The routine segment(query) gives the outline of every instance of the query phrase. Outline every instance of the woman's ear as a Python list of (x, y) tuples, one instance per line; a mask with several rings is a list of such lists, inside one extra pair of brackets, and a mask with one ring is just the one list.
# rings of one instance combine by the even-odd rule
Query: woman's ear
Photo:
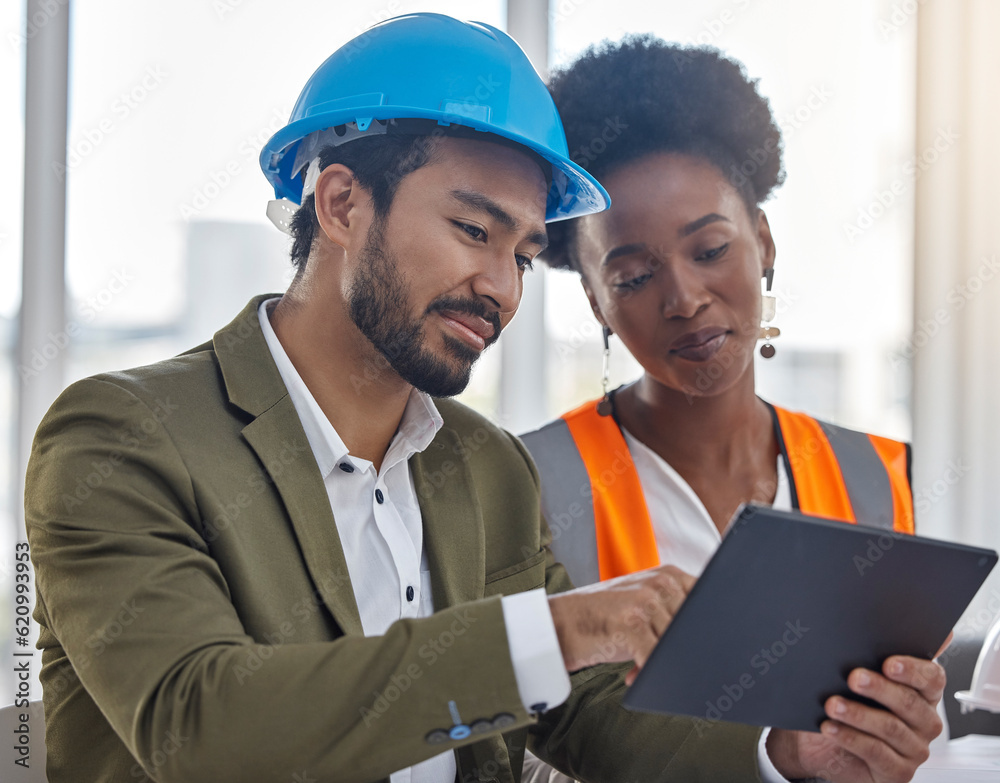
[(367, 225), (361, 215), (361, 210), (369, 205), (370, 199), (368, 195), (355, 179), (352, 170), (342, 164), (332, 164), (323, 170), (318, 179), (314, 190), (315, 208), (318, 223), (324, 235), (333, 243), (346, 250), (358, 240), (359, 230), (362, 243), (367, 231)]
[(610, 328), (606, 321), (592, 289), (586, 279), (581, 273), (580, 281), (587, 297), (593, 313), (598, 322), (605, 328)]
[(776, 254), (776, 250), (766, 214), (763, 210), (758, 210), (757, 227), (757, 237), (761, 252), (762, 269), (773, 269)]

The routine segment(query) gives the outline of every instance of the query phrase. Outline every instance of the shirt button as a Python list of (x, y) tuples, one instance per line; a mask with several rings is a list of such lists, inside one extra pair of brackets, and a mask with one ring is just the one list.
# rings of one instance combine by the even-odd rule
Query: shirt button
[(351, 464), (347, 463), (341, 463), (337, 466), (346, 473), (353, 473), (355, 469)]
[(375, 498), (378, 504), (382, 504), (384, 501), (384, 495), (380, 489), (376, 489), (375, 494)]
[(406, 598), (408, 602), (413, 602), (415, 594), (413, 586), (407, 586), (406, 593)]

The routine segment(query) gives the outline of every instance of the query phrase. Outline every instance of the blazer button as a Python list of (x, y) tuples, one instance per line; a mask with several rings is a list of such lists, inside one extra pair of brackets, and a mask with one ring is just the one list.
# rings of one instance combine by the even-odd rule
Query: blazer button
[(512, 714), (506, 713), (500, 713), (494, 717), (492, 722), (495, 729), (501, 729), (506, 728), (512, 725), (516, 722), (515, 718)]
[(490, 720), (484, 719), (480, 719), (472, 722), (470, 725), (470, 730), (472, 734), (482, 734), (490, 732), (494, 730), (493, 724)]
[(454, 740), (461, 740), (467, 738), (471, 733), (469, 726), (460, 723), (452, 728), (449, 733), (450, 738)]
[(449, 741), (450, 737), (448, 732), (442, 729), (438, 729), (430, 732), (426, 735), (425, 740), (430, 745), (441, 744)]

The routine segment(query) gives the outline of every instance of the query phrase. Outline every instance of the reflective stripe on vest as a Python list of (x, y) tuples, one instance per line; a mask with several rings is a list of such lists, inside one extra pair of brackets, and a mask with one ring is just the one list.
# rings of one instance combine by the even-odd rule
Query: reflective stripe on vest
[[(590, 401), (537, 431), (521, 436), (539, 468), (542, 490), (542, 508), (552, 532), (552, 549), (557, 560), (566, 566), (574, 583), (581, 586), (659, 564), (652, 524), (631, 455), (617, 423), (610, 417), (601, 417), (596, 411), (596, 401)], [(804, 513), (911, 533), (914, 529), (912, 495), (908, 475), (908, 454), (906, 444), (826, 424), (806, 415), (776, 408), (781, 450), (787, 458), (795, 507)]]
[(797, 506), (803, 513), (909, 533), (914, 532), (912, 497), (908, 479), (906, 444), (850, 430), (816, 420), (809, 416), (775, 407), (785, 454), (792, 474), (791, 478), (798, 500)]
[(542, 510), (552, 535), (551, 548), (557, 560), (565, 565), (574, 583), (579, 586), (600, 581), (596, 538), (594, 532), (596, 528), (589, 474), (564, 419), (558, 419), (537, 430), (520, 437), (534, 459), (540, 476)]

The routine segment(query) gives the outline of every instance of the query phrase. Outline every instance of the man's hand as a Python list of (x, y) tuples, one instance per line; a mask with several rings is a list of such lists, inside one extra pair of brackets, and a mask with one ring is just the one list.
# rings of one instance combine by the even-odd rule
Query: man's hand
[(825, 710), (830, 719), (822, 723), (821, 734), (773, 729), (767, 738), (767, 751), (776, 768), (787, 778), (819, 777), (838, 783), (903, 783), (910, 780), (917, 768), (929, 755), (929, 743), (942, 731), (942, 722), (935, 710), (945, 688), (945, 671), (934, 661), (894, 655), (886, 660), (880, 673), (858, 668), (849, 673), (848, 684), (851, 690), (882, 704), (888, 711), (871, 707), (837, 696), (830, 697), (825, 704)]
[(626, 678), (628, 685), (632, 682), (695, 582), (695, 578), (672, 566), (659, 566), (549, 597), (549, 604), (567, 671), (572, 671), (600, 663), (634, 661), (636, 665)]

